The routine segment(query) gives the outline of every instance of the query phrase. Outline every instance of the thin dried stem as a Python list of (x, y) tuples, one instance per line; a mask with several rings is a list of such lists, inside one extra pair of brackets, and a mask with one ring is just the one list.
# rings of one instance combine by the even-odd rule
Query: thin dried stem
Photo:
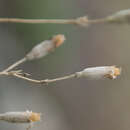
[(57, 78), (53, 79), (52, 79), (38, 80), (29, 78), (24, 76), (20, 74), (14, 73), (8, 75), (11, 75), (18, 78), (29, 81), (30, 82), (40, 84), (47, 84), (59, 81), (69, 79), (77, 77), (76, 76), (76, 74), (73, 74), (62, 77)]
[(21, 59), (16, 62), (7, 68), (8, 69), (3, 70), (3, 72), (7, 72), (10, 71), (21, 64), (25, 62), (26, 62), (27, 59), (25, 57)]
[(91, 24), (96, 24), (103, 23), (107, 22), (107, 19), (105, 18), (100, 18), (102, 19), (97, 19), (89, 20), (88, 22)]
[(70, 24), (74, 22), (74, 20), (72, 19), (68, 20), (64, 19), (29, 19), (15, 18), (0, 18), (0, 22), (3, 23), (24, 23), (35, 24), (44, 23), (48, 23), (63, 24)]
[(73, 78), (77, 77), (77, 75), (75, 74), (68, 75), (66, 76), (53, 79), (38, 80), (34, 79), (33, 79), (26, 77), (26, 73), (22, 73), (21, 71), (14, 71), (6, 72), (2, 71), (4, 72), (0, 72), (1, 77), (3, 75), (7, 76), (11, 76), (16, 77), (21, 79), (26, 80), (33, 83), (40, 84), (47, 84), (59, 81)]
[(19, 23), (34, 24), (78, 24), (76, 25), (80, 24), (78, 25), (86, 24), (88, 25), (89, 24), (104, 23), (105, 21), (105, 19), (98, 19), (92, 20), (88, 20), (86, 16), (82, 16), (84, 17), (80, 17), (75, 19), (29, 19), (15, 18), (0, 18), (0, 23)]

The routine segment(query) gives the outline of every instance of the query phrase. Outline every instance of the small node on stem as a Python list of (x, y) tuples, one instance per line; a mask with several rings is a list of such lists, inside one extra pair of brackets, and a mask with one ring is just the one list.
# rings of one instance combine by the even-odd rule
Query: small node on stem
[(84, 17), (80, 17), (75, 20), (75, 24), (79, 25), (83, 27), (87, 27), (89, 25), (89, 21), (87, 16), (82, 16)]

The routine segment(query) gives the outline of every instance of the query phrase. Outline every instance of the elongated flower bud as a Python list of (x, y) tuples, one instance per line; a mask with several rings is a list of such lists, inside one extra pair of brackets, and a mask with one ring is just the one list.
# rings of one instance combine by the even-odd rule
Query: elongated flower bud
[(36, 113), (29, 111), (25, 111), (27, 112), (8, 112), (1, 114), (0, 115), (0, 120), (6, 121), (12, 123), (28, 123), (33, 122), (40, 121), (40, 115), (42, 114), (38, 113)]
[(64, 35), (58, 34), (60, 35), (57, 35), (53, 36), (51, 40), (46, 40), (35, 46), (34, 47), (26, 56), (27, 60), (32, 60), (41, 58), (45, 56), (51, 52), (55, 50), (55, 48), (59, 47), (64, 41), (65, 39)]
[(127, 10), (122, 10), (112, 15), (107, 17), (106, 20), (108, 23), (112, 23), (123, 24), (130, 24), (130, 9), (125, 9)]
[(120, 76), (121, 70), (121, 69), (114, 66), (104, 66), (100, 67), (93, 67), (87, 68), (80, 72), (78, 72), (76, 73), (77, 77), (80, 77), (78, 78), (82, 77), (86, 77), (90, 79), (105, 79), (103, 78), (115, 79), (119, 74)]

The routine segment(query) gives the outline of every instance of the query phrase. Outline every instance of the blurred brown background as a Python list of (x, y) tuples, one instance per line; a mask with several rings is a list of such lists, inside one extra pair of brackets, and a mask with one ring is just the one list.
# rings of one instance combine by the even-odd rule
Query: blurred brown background
[[(0, 25), (0, 68), (1, 70), (5, 68), (9, 65), (23, 57), (32, 47), (41, 41), (45, 40), (58, 33), (64, 34), (67, 38), (65, 44), (51, 54), (42, 59), (26, 63), (18, 67), (26, 72), (31, 73), (34, 78), (42, 79), (47, 78), (54, 78), (75, 72), (91, 66), (116, 65), (122, 66), (123, 70), (121, 77), (116, 80), (91, 81), (84, 79), (73, 79), (55, 83), (44, 86), (37, 85), (18, 79), (3, 77), (0, 78), (0, 113), (11, 111), (21, 111), (30, 110), (43, 113), (42, 120), (40, 123), (36, 123), (32, 129), (35, 130), (107, 130), (130, 130), (130, 89), (129, 85), (130, 81), (130, 60), (129, 56), (130, 50), (130, 25), (95, 25), (85, 28), (69, 25), (39, 24), (35, 25), (29, 24), (4, 24), (4, 23)], [(88, 15), (89, 18), (101, 18), (120, 10), (130, 8), (130, 0), (12, 0), (0, 0), (0, 17), (38, 18), (49, 18), (47, 19), (56, 18), (75, 18), (81, 16)], [(9, 124), (5, 122), (0, 122), (0, 130), (24, 130), (27, 126), (15, 124)]]

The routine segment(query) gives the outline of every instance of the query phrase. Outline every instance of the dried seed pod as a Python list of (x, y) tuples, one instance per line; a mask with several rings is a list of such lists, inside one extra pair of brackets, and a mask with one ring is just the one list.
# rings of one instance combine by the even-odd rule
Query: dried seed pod
[(6, 121), (12, 123), (28, 123), (33, 122), (40, 121), (40, 118), (41, 114), (39, 113), (35, 113), (31, 111), (27, 111), (25, 112), (8, 112), (1, 114), (0, 115), (0, 120)]
[(106, 22), (110, 23), (123, 24), (130, 24), (130, 9), (125, 9), (127, 10), (122, 10), (110, 16), (106, 17)]
[(55, 48), (59, 47), (64, 41), (65, 39), (64, 35), (58, 34), (60, 35), (57, 35), (51, 38), (53, 39), (49, 40), (46, 40), (35, 46), (34, 47), (26, 56), (26, 59), (29, 60), (33, 60), (41, 58), (45, 56), (51, 52), (55, 50)]
[(76, 73), (77, 77), (80, 77), (78, 78), (82, 77), (86, 77), (90, 79), (105, 79), (103, 78), (115, 79), (119, 74), (120, 76), (121, 70), (121, 68), (118, 68), (114, 66), (103, 66), (101, 67), (93, 67), (87, 68), (80, 72), (78, 72)]

